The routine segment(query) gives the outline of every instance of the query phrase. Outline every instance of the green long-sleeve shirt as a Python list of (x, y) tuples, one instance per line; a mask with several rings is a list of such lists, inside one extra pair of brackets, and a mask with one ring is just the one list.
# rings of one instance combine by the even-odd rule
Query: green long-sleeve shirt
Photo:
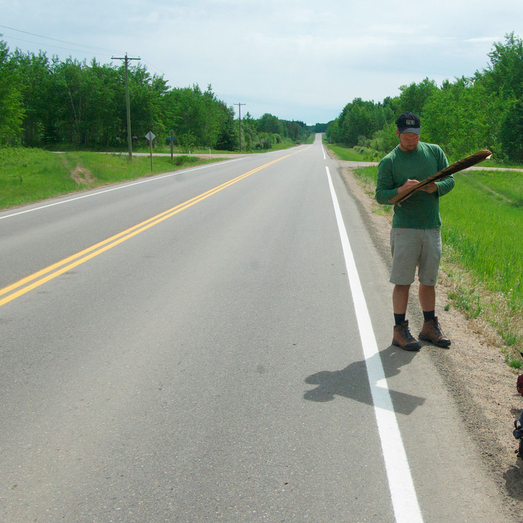
[[(379, 164), (376, 191), (376, 200), (381, 204), (386, 204), (398, 194), (398, 188), (406, 183), (407, 179), (423, 180), (448, 166), (448, 161), (443, 151), (438, 145), (420, 142), (413, 152), (404, 152), (398, 146), (383, 158)], [(394, 205), (393, 227), (406, 228), (433, 228), (441, 226), (441, 218), (439, 210), (439, 198), (451, 191), (455, 183), (453, 175), (436, 182), (438, 189), (434, 194), (419, 190), (402, 203)]]

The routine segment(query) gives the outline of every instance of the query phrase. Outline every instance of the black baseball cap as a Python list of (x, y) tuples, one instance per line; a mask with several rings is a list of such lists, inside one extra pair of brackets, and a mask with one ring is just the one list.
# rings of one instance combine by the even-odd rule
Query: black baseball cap
[(396, 121), (396, 123), (398, 130), (401, 134), (406, 132), (420, 135), (420, 119), (415, 113), (411, 112), (406, 112), (401, 114)]

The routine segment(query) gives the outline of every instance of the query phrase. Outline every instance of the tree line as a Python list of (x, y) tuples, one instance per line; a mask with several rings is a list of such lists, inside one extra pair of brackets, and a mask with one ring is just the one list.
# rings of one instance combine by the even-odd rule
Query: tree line
[(350, 147), (358, 146), (384, 154), (397, 145), (397, 138), (395, 134), (395, 120), (404, 111), (413, 111), (421, 117), (423, 141), (438, 143), (452, 159), (458, 159), (483, 148), (489, 148), (498, 160), (523, 164), (523, 41), (512, 33), (505, 36), (505, 41), (494, 43), (489, 56), (490, 62), (483, 71), (478, 71), (471, 77), (457, 78), (453, 81), (445, 80), (440, 87), (434, 81), (427, 78), (420, 82), (400, 87), (400, 96), (390, 97), (378, 103), (357, 98), (345, 106), (338, 118), (327, 126), (327, 136), (330, 141)]
[[(127, 143), (127, 127), (124, 64), (100, 64), (94, 58), (89, 64), (71, 59), (61, 61), (56, 57), (49, 58), (46, 53), (24, 53), (17, 49), (11, 53), (4, 41), (0, 41), (0, 145), (21, 145), (31, 147), (51, 147), (62, 145), (91, 149), (125, 148)], [(243, 150), (268, 149), (282, 140), (290, 140), (297, 143), (305, 141), (312, 130), (302, 122), (281, 120), (267, 113), (257, 120), (248, 114), (242, 119), (241, 128), (235, 120), (234, 109), (216, 97), (210, 84), (204, 92), (196, 85), (185, 88), (171, 88), (163, 76), (151, 75), (143, 64), (131, 65), (128, 70), (131, 120), (133, 140), (144, 141), (144, 137), (150, 130), (155, 134), (159, 143), (166, 143), (173, 133), (175, 144), (183, 148), (200, 147), (222, 150), (238, 150), (240, 137)]]

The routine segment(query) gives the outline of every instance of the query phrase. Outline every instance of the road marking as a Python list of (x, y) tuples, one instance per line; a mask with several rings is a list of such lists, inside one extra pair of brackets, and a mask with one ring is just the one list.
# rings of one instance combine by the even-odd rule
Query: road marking
[(284, 159), (299, 153), (307, 149), (300, 150), (273, 160), (216, 187), (136, 225), (52, 265), (0, 290), (0, 296), (7, 295), (0, 302), (0, 307), (53, 279), (60, 275), (65, 273), (150, 228), (204, 200), (209, 197), (254, 174)]
[(355, 309), (359, 332), (364, 354), (384, 460), (395, 517), (397, 523), (424, 523), (418, 502), (407, 458), (393, 406), (366, 302), (358, 272), (329, 169), (326, 167), (327, 175), (344, 255), (351, 292)]

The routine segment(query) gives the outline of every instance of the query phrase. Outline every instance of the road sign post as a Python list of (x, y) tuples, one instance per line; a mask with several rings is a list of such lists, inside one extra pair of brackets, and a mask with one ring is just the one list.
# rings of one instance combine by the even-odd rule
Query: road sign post
[(151, 173), (153, 170), (153, 160), (152, 147), (152, 143), (155, 137), (156, 137), (150, 130), (145, 136), (148, 141), (149, 139), (150, 149), (150, 155), (151, 169)]

